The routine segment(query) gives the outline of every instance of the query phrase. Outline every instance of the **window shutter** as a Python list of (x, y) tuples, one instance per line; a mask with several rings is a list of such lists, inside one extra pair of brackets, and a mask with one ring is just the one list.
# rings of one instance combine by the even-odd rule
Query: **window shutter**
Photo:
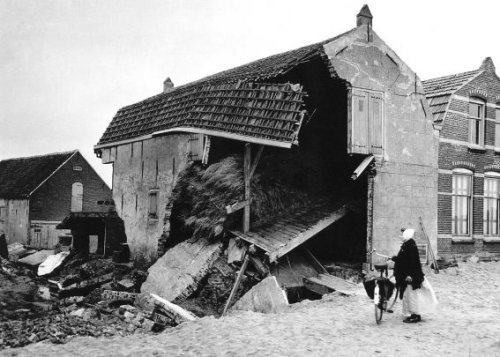
[(352, 152), (366, 154), (368, 153), (368, 109), (368, 96), (367, 92), (357, 91), (359, 90), (353, 90), (352, 95), (352, 131), (351, 135), (352, 141)]
[(371, 148), (370, 152), (377, 155), (381, 155), (383, 146), (383, 139), (382, 102), (382, 98), (380, 94), (370, 93), (370, 126), (369, 130), (370, 134), (370, 142)]

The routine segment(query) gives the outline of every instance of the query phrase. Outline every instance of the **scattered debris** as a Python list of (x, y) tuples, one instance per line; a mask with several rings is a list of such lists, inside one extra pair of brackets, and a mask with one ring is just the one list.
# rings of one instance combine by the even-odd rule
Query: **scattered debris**
[(38, 269), (38, 276), (41, 276), (50, 274), (64, 262), (70, 254), (70, 252), (60, 252), (60, 253), (48, 256), (39, 266)]
[(49, 257), (49, 256), (54, 254), (54, 250), (41, 250), (36, 252), (18, 260), (19, 263), (27, 265), (34, 268), (37, 267)]

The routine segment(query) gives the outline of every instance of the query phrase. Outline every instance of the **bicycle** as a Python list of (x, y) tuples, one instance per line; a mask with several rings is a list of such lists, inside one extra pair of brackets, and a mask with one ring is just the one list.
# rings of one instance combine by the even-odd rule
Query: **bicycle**
[[(391, 281), (388, 275), (388, 267), (387, 262), (382, 264), (374, 264), (373, 266), (380, 274), (380, 276), (374, 279), (375, 281), (373, 293), (374, 307), (376, 325), (380, 324), (384, 311), (391, 313), (393, 312), (392, 308), (396, 302), (399, 291), (400, 290), (396, 290), (396, 294), (393, 302), (389, 309), (387, 309), (387, 303), (392, 295), (395, 285)], [(388, 258), (390, 257), (376, 253), (375, 249), (370, 253), (374, 253), (382, 257), (390, 259)], [(365, 288), (370, 298), (372, 298), (366, 283)]]

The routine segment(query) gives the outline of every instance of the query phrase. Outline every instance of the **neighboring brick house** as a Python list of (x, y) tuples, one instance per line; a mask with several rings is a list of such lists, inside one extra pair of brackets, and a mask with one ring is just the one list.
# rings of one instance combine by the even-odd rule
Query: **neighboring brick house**
[(440, 256), (455, 255), (468, 255), (478, 252), (500, 253), (500, 78), (496, 75), (493, 61), (489, 57), (484, 60), (479, 69), (449, 76), (424, 81), (423, 85), (434, 117), (435, 123), (440, 128), (439, 151), (438, 214), (438, 252)]
[(57, 230), (56, 226), (71, 212), (88, 211), (107, 211), (112, 204), (111, 190), (79, 152), (74, 151), (22, 158), (9, 159), (0, 161), (0, 229), (5, 232), (8, 243), (18, 242), (27, 245), (40, 248), (52, 248), (59, 240), (59, 236), (68, 234), (68, 230)]
[[(170, 196), (178, 176), (189, 161), (201, 160), (210, 164), (212, 153), (237, 148), (239, 153), (250, 153), (250, 145), (267, 147), (264, 152), (282, 150), (306, 152), (319, 161), (324, 169), (338, 178), (350, 176), (359, 163), (373, 155), (376, 172), (357, 181), (357, 193), (363, 202), (359, 211), (363, 217), (356, 221), (365, 243), (363, 250), (370, 260), (369, 250), (373, 247), (387, 254), (395, 253), (399, 247), (398, 236), (402, 226), (419, 226), (419, 216), (423, 218), (434, 249), (436, 244), (437, 156), (437, 134), (433, 127), (432, 117), (419, 78), (372, 29), (372, 15), (366, 5), (357, 16), (356, 28), (328, 40), (269, 57), (175, 88), (168, 78), (164, 83), (164, 92), (119, 110), (95, 147), (95, 152), (104, 162), (113, 164), (113, 195), (118, 214), (124, 220), (129, 244), (134, 255), (143, 252), (154, 255), (161, 235), (168, 233)], [(335, 188), (341, 193), (347, 185)]]

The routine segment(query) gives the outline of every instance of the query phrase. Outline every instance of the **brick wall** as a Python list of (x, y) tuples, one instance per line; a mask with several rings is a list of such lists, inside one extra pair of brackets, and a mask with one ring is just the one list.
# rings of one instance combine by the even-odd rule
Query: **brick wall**
[[(79, 152), (77, 153), (31, 196), (30, 203), (30, 220), (60, 221), (70, 213), (72, 188), (73, 183), (78, 182), (82, 183), (83, 187), (83, 211), (100, 211), (108, 209), (97, 201), (110, 201), (112, 198), (111, 190), (88, 163)], [(81, 166), (82, 170), (78, 171), (73, 170), (75, 165)]]
[[(494, 242), (485, 242), (483, 232), (483, 201), (484, 173), (488, 171), (500, 171), (492, 166), (500, 166), (500, 154), (494, 151), (496, 126), (495, 121), (495, 109), (500, 93), (500, 81), (493, 71), (485, 71), (457, 92), (452, 97), (449, 109), (454, 112), (448, 112), (440, 135), (439, 160), (438, 164), (440, 171), (438, 181), (438, 255), (468, 255), (482, 252), (500, 254), (500, 243)], [(473, 189), (472, 232), (469, 241), (465, 242), (454, 239), (451, 234), (452, 184), (451, 170), (460, 167), (467, 168), (473, 172)], [(485, 150), (474, 150), (469, 147), (469, 122), (468, 115), (470, 94), (479, 91), (486, 95), (486, 105), (485, 138)], [(452, 138), (452, 142), (445, 141)]]

